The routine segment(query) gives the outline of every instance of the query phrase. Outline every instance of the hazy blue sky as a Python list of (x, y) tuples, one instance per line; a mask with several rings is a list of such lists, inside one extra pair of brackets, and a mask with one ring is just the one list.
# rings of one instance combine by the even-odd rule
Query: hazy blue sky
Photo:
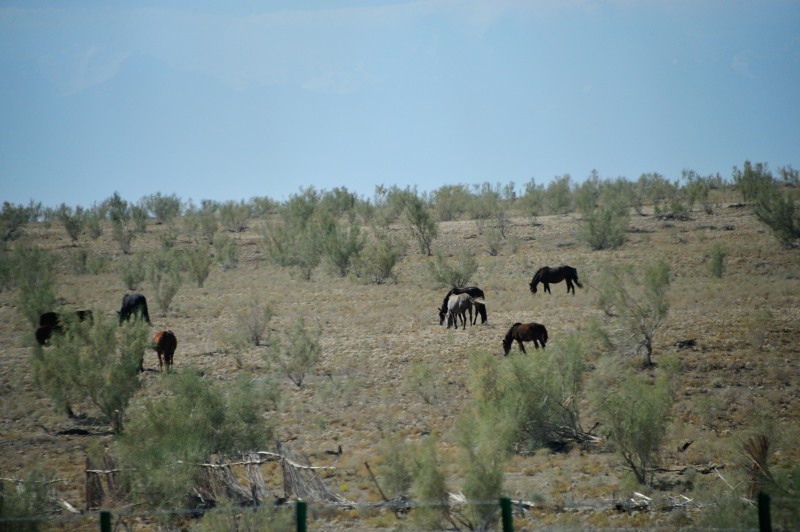
[(263, 195), (281, 201), (311, 185), (322, 191), (341, 186), (370, 199), (377, 185), (415, 186), (426, 192), (445, 185), (514, 182), (521, 190), (532, 178), (543, 184), (566, 173), (579, 182), (596, 169), (601, 177), (637, 179), (642, 173), (657, 172), (676, 180), (684, 169), (727, 177), (747, 159), (773, 167), (800, 164), (800, 1), (796, 0), (505, 0), (155, 1), (0, 0), (0, 201), (88, 206), (118, 192), (130, 202), (158, 192), (188, 199), (240, 200)]

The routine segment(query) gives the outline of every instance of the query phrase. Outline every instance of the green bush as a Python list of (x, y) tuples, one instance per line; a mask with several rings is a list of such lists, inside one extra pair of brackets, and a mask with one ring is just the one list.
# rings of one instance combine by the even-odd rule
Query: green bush
[(346, 227), (334, 222), (329, 227), (322, 235), (323, 240), (322, 245), (323, 252), (328, 264), (335, 274), (341, 277), (347, 276), (350, 271), (351, 267), (366, 244), (366, 238), (361, 233), (359, 226), (352, 224)]
[[(645, 366), (652, 366), (652, 359), (655, 334), (665, 321), (669, 311), (669, 303), (667, 296), (670, 283), (670, 265), (664, 261), (660, 261), (655, 264), (644, 267), (642, 273), (636, 273), (631, 266), (607, 266), (601, 277), (601, 281), (598, 285), (599, 293), (596, 305), (608, 315), (616, 317), (620, 323), (620, 334), (619, 341), (624, 344), (632, 340), (635, 342), (631, 351), (638, 354), (643, 349), (645, 353)], [(623, 350), (630, 346), (624, 345)]]
[(672, 380), (674, 376), (669, 374), (669, 369), (660, 369), (654, 384), (646, 375), (630, 372), (623, 372), (616, 364), (609, 373), (613, 373), (613, 382), (607, 382), (595, 377), (597, 381), (593, 389), (593, 404), (597, 410), (602, 429), (621, 457), (626, 465), (633, 473), (640, 484), (647, 484), (652, 481), (653, 470), (659, 459), (659, 450), (666, 435), (672, 400)]
[(268, 355), (270, 360), (275, 363), (284, 374), (300, 389), (306, 376), (317, 364), (321, 355), (320, 330), (311, 331), (306, 328), (304, 320), (298, 319), (289, 333), (280, 338), (276, 338), (270, 346)]
[(37, 467), (28, 472), (24, 480), (19, 483), (12, 484), (5, 479), (0, 479), (0, 532), (32, 532), (51, 528), (45, 525), (46, 516), (58, 510), (57, 500), (54, 487), (56, 480), (55, 474), (49, 471)]
[(404, 246), (400, 241), (390, 236), (378, 233), (375, 240), (366, 242), (364, 247), (354, 261), (353, 268), (355, 276), (376, 284), (382, 284), (394, 277), (393, 270), (404, 252)]
[(725, 271), (725, 266), (724, 262), (727, 255), (727, 252), (721, 244), (718, 243), (714, 245), (711, 254), (711, 258), (709, 268), (712, 276), (718, 278), (722, 278)]
[(251, 343), (256, 346), (261, 345), (262, 340), (266, 340), (267, 327), (274, 314), (272, 308), (268, 304), (264, 303), (257, 297), (251, 299), (251, 302), (247, 310), (239, 313), (238, 320), (241, 329)]
[(551, 214), (568, 214), (572, 209), (572, 187), (571, 178), (568, 174), (563, 176), (555, 178), (550, 183), (545, 190), (544, 197), (544, 203)]
[(226, 230), (232, 232), (242, 232), (246, 229), (246, 225), (252, 215), (252, 210), (251, 205), (243, 201), (239, 202), (229, 201), (219, 206), (220, 221)]
[(412, 515), (413, 522), (420, 529), (438, 530), (443, 528), (443, 523), (448, 522), (452, 523), (450, 516), (449, 499), (444, 471), (441, 466), (436, 450), (436, 438), (427, 435), (417, 446), (413, 454), (414, 459), (412, 467), (412, 486), (417, 499), (426, 503), (414, 509)]
[(428, 256), (432, 256), (432, 244), (438, 235), (438, 225), (429, 212), (425, 203), (422, 199), (415, 195), (408, 197), (405, 208), (407, 224), (419, 245), (420, 251)]
[(124, 257), (120, 260), (118, 268), (123, 283), (128, 290), (133, 291), (140, 287), (143, 282), (147, 277), (147, 258), (143, 251), (130, 256)]
[(39, 317), (42, 313), (54, 310), (56, 301), (55, 295), (56, 281), (56, 257), (50, 252), (23, 242), (18, 242), (15, 246), (9, 259), (11, 265), (13, 269), (13, 283), (17, 290), (16, 304), (18, 310), (27, 321), (34, 327), (38, 326)]
[(50, 348), (35, 346), (32, 360), (35, 383), (53, 399), (57, 408), (71, 411), (71, 405), (82, 402), (88, 402), (98, 410), (116, 433), (121, 433), (123, 426), (123, 416), (129, 402), (141, 385), (138, 374), (141, 367), (145, 351), (149, 346), (149, 331), (146, 325), (139, 322), (124, 324), (120, 327), (115, 320), (106, 320), (100, 315), (96, 315), (91, 322), (78, 322), (76, 317), (62, 316), (66, 322), (64, 334), (53, 335)]
[(217, 264), (224, 270), (234, 269), (239, 265), (239, 249), (234, 239), (225, 234), (218, 234), (213, 241), (213, 246), (215, 250), (215, 256)]
[(454, 185), (441, 187), (433, 192), (433, 202), (435, 211), (439, 221), (447, 221), (456, 220), (468, 210), (472, 198), (468, 189), (462, 185)]
[(477, 271), (478, 265), (473, 254), (466, 250), (451, 262), (438, 253), (433, 261), (427, 263), (429, 273), (433, 282), (438, 286), (454, 288), (466, 286)]
[(213, 263), (213, 259), (210, 253), (210, 246), (204, 243), (185, 251), (184, 256), (187, 271), (192, 279), (196, 282), (198, 287), (202, 288), (206, 280), (210, 274), (211, 266)]
[(604, 206), (596, 208), (584, 215), (583, 224), (579, 232), (580, 236), (588, 243), (593, 250), (614, 249), (622, 246), (627, 238), (626, 234), (630, 221), (629, 215), (622, 206)]
[(140, 202), (153, 216), (158, 224), (162, 224), (170, 222), (181, 214), (181, 200), (175, 195), (164, 196), (160, 192), (153, 195), (145, 196)]
[(86, 215), (82, 207), (78, 206), (74, 209), (62, 203), (56, 212), (56, 217), (63, 226), (73, 245), (78, 241), (86, 221)]
[(194, 507), (195, 488), (203, 479), (203, 465), (213, 453), (221, 455), (260, 450), (271, 443), (274, 430), (265, 413), (277, 408), (278, 394), (274, 383), (266, 380), (238, 379), (233, 386), (227, 382), (224, 387), (200, 377), (196, 368), (164, 375), (158, 382), (162, 390), (135, 408), (131, 408), (125, 430), (116, 443), (124, 482), (134, 497), (144, 501), (152, 507), (169, 509)]
[(151, 255), (148, 262), (148, 278), (153, 287), (153, 291), (155, 295), (155, 299), (162, 313), (165, 314), (169, 311), (172, 301), (180, 288), (183, 281), (181, 270), (182, 265), (177, 250), (162, 250)]

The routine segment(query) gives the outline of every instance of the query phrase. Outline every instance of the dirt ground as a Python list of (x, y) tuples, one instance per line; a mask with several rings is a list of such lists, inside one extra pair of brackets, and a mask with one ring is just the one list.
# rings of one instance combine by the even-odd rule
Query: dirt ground
[[(745, 208), (723, 204), (710, 215), (697, 210), (685, 221), (633, 215), (627, 243), (618, 250), (593, 251), (577, 237), (579, 215), (514, 218), (500, 253), (492, 257), (475, 221), (442, 222), (433, 249), (452, 259), (465, 249), (474, 253), (480, 267), (471, 282), (485, 290), (489, 323), (455, 331), (439, 325), (436, 311), (446, 290), (431, 283), (426, 258), (402, 225), (393, 226), (394, 233), (408, 240), (408, 252), (395, 269), (397, 279), (384, 285), (364, 284), (318, 271), (309, 282), (264, 261), (258, 244), (260, 221), (254, 220), (243, 233), (231, 234), (241, 249), (239, 267), (225, 271), (215, 266), (202, 289), (185, 281), (167, 314), (161, 316), (151, 301), (152, 332), (167, 327), (178, 336), (175, 369), (200, 368), (209, 380), (226, 382), (241, 374), (263, 375), (265, 346), (234, 351), (229, 343), (239, 315), (255, 297), (270, 304), (276, 313), (269, 326), (274, 335), (301, 318), (322, 329), (323, 359), (299, 388), (282, 379), (283, 402), (276, 422), (279, 439), (315, 465), (335, 465), (323, 474), (325, 485), (357, 505), (382, 500), (364, 464), (380, 466), (380, 445), (389, 436), (415, 440), (436, 434), (450, 489), (457, 492), (461, 479), (451, 462), (456, 453), (455, 422), (469, 397), (465, 380), (468, 358), (479, 349), (503, 357), (501, 341), (511, 323), (536, 321), (547, 325), (551, 346), (594, 319), (608, 320), (596, 305), (596, 282), (605, 264), (630, 264), (637, 268), (663, 258), (671, 264), (670, 312), (656, 336), (655, 363), (663, 355), (676, 354), (681, 362), (681, 377), (663, 454), (661, 490), (636, 486), (618, 456), (606, 447), (515, 456), (506, 464), (505, 491), (510, 498), (537, 504), (515, 516), (515, 529), (564, 528), (675, 528), (708, 525), (721, 500), (743, 494), (740, 443), (748, 431), (767, 426), (774, 436), (769, 462), (774, 468), (789, 467), (800, 459), (796, 444), (800, 418), (800, 268), (798, 250), (784, 250)], [(80, 510), (85, 508), (85, 460), (89, 447), (112, 443), (105, 426), (89, 427), (91, 435), (64, 434), (78, 425), (53, 409), (51, 400), (33, 385), (30, 362), (32, 331), (15, 307), (14, 290), (0, 292), (0, 337), (4, 338), (0, 367), (0, 478), (21, 478), (36, 464), (56, 471), (58, 496)], [(88, 308), (112, 318), (126, 289), (116, 271), (97, 275), (68, 274), (67, 258), (74, 250), (62, 227), (37, 225), (27, 228), (41, 246), (62, 256), (57, 290), (65, 308)], [(311, 529), (412, 529), (412, 522), (385, 510), (329, 510), (317, 507), (310, 512)], [(560, 264), (577, 266), (584, 287), (569, 296), (563, 284), (552, 285), (552, 294), (531, 294), (527, 285), (539, 266)], [(619, 511), (618, 501), (629, 501), (637, 491), (659, 501), (693, 500), (679, 508)], [(409, 385), (410, 370), (422, 364), (431, 364), (435, 392), (427, 401)], [(83, 236), (77, 246), (118, 261), (121, 255), (108, 230), (95, 242)], [(147, 352), (141, 394), (145, 398), (160, 377), (155, 352)], [(708, 271), (713, 245), (721, 244), (727, 252), (724, 277), (715, 279)], [(135, 251), (157, 248), (163, 227), (154, 224), (132, 244)], [(264, 474), (276, 497), (283, 494), (278, 466), (264, 465)], [(131, 512), (124, 526), (142, 531), (153, 525), (126, 506), (117, 513)], [(53, 522), (54, 528), (94, 529), (96, 521), (88, 518)], [(760, 328), (752, 324), (758, 310), (769, 309), (773, 317)], [(675, 449), (688, 439), (694, 441), (684, 454)], [(178, 248), (190, 245), (187, 235), (180, 236)], [(693, 340), (691, 347), (679, 348), (677, 342)], [(595, 421), (587, 416), (581, 423), (590, 428)], [(341, 457), (326, 453), (341, 446)]]

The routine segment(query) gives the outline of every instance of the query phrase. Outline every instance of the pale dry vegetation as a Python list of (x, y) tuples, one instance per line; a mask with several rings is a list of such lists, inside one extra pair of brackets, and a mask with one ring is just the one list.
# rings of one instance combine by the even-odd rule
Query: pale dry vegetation
[[(797, 250), (782, 247), (748, 210), (721, 200), (711, 215), (698, 206), (684, 219), (659, 219), (647, 205), (641, 214), (632, 213), (624, 245), (594, 252), (579, 236), (581, 213), (529, 216), (511, 210), (503, 228), (506, 238), (489, 250), (476, 222), (464, 216), (441, 222), (429, 248), (419, 246), (403, 218), (386, 226), (386, 234), (405, 242), (405, 251), (394, 268), (394, 278), (380, 284), (361, 282), (318, 267), (310, 279), (265, 259), (262, 243), (265, 218), (249, 218), (227, 234), (239, 252), (235, 266), (214, 264), (204, 283), (183, 282), (164, 312), (160, 311), (151, 282), (143, 280), (140, 291), (150, 297), (151, 331), (170, 328), (178, 338), (174, 371), (197, 371), (209, 382), (232, 387), (239, 376), (277, 377), (281, 400), (277, 409), (254, 403), (251, 407), (269, 418), (276, 438), (316, 465), (336, 465), (322, 474), (327, 487), (357, 504), (356, 510), (312, 509), (312, 529), (415, 529), (422, 522), (358, 505), (382, 500), (367, 470), (392, 471), (385, 450), (390, 440), (421, 445), (428, 435), (436, 438), (436, 455), (451, 493), (464, 488), (464, 471), (459, 466), (458, 419), (471, 399), (466, 375), (471, 356), (486, 351), (503, 363), (502, 339), (511, 323), (535, 321), (548, 326), (548, 351), (595, 320), (604, 328), (613, 323), (595, 304), (605, 265), (629, 265), (638, 271), (660, 259), (670, 265), (669, 314), (654, 338), (653, 364), (673, 356), (679, 366), (666, 435), (658, 457), (662, 472), (650, 486), (640, 486), (607, 441), (555, 451), (546, 449), (511, 455), (503, 464), (503, 494), (534, 505), (515, 517), (515, 528), (668, 527), (724, 525), (725, 504), (733, 506), (743, 492), (742, 443), (751, 433), (767, 433), (771, 439), (770, 466), (789, 472), (800, 460), (800, 304), (800, 262)], [(84, 509), (85, 456), (112, 444), (114, 437), (100, 421), (93, 425), (88, 404), (72, 406), (89, 414), (89, 420), (68, 420), (34, 384), (31, 366), (33, 329), (16, 306), (15, 290), (0, 291), (0, 336), (4, 339), (0, 367), (0, 477), (23, 478), (37, 466), (53, 471), (58, 497)], [(76, 275), (66, 266), (74, 241), (60, 225), (35, 223), (25, 229), (38, 246), (59, 256), (56, 295), (63, 308), (88, 308), (112, 320), (127, 289), (115, 267), (103, 273)], [(455, 331), (438, 325), (437, 309), (445, 291), (431, 277), (429, 264), (439, 255), (451, 261), (469, 252), (479, 267), (470, 282), (485, 290), (489, 323)], [(270, 345), (291, 332), (300, 321), (310, 332), (319, 331), (320, 359), (296, 385), (270, 355)], [(527, 285), (538, 267), (565, 263), (577, 267), (584, 288), (569, 296), (563, 283), (552, 286), (552, 294), (531, 294)], [(614, 504), (631, 498), (635, 490), (661, 501), (683, 495), (696, 502), (672, 511), (619, 511)], [(141, 389), (131, 404), (132, 413), (163, 393), (155, 352), (147, 350)], [(106, 222), (99, 239), (79, 238), (74, 244), (117, 265), (127, 258)], [(242, 318), (257, 301), (272, 311), (257, 342), (242, 340)], [(154, 252), (162, 247), (160, 235), (176, 227), (152, 221), (130, 244), (133, 252)], [(158, 519), (135, 514), (134, 501), (119, 501), (114, 509), (134, 529), (149, 529)], [(279, 466), (267, 463), (261, 469), (274, 496), (283, 496)], [(589, 397), (578, 397), (583, 427), (595, 425), (597, 412)], [(725, 248), (724, 275), (713, 275), (710, 263), (719, 244)], [(173, 249), (180, 253), (197, 247), (180, 229)], [(65, 528), (95, 528), (96, 521), (62, 522)], [(627, 359), (624, 364), (646, 375), (638, 360)], [(589, 359), (586, 379), (603, 364)], [(79, 426), (92, 435), (59, 433)], [(675, 450), (687, 440), (694, 440), (684, 454)], [(264, 450), (273, 450), (273, 441), (264, 441)], [(530, 346), (528, 357), (542, 356)], [(342, 455), (327, 454), (341, 446)], [(378, 474), (378, 483), (392, 484)]]

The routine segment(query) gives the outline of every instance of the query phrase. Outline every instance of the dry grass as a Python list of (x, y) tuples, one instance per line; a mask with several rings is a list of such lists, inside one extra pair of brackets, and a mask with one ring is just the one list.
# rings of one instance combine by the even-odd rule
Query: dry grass
[[(650, 216), (634, 217), (628, 243), (619, 250), (593, 252), (576, 238), (578, 215), (539, 217), (534, 227), (524, 218), (512, 218), (511, 242), (491, 257), (473, 221), (443, 222), (434, 249), (452, 257), (467, 249), (477, 254), (479, 269), (472, 281), (486, 290), (489, 324), (453, 331), (439, 326), (436, 311), (444, 291), (431, 285), (426, 270), (427, 257), (419, 255), (413, 241), (396, 269), (397, 283), (378, 286), (334, 278), (320, 272), (308, 283), (260, 259), (258, 221), (235, 237), (241, 249), (240, 267), (225, 271), (215, 268), (202, 288), (184, 283), (167, 316), (153, 314), (153, 330), (170, 327), (180, 340), (174, 363), (178, 371), (194, 365), (216, 381), (227, 382), (243, 372), (256, 375), (266, 372), (265, 346), (236, 351), (231, 339), (239, 314), (256, 295), (276, 311), (268, 328), (280, 332), (300, 318), (322, 330), (323, 358), (299, 389), (283, 378), (284, 401), (277, 422), (279, 438), (320, 466), (333, 461), (325, 452), (342, 446), (344, 453), (326, 483), (357, 503), (379, 500), (363, 463), (377, 464), (380, 442), (391, 435), (412, 440), (436, 433), (452, 489), (458, 487), (454, 423), (469, 396), (464, 378), (470, 353), (486, 349), (502, 358), (501, 339), (514, 321), (539, 321), (548, 327), (552, 346), (593, 318), (606, 319), (595, 305), (594, 281), (605, 264), (619, 262), (640, 266), (662, 257), (672, 264), (671, 312), (656, 338), (655, 363), (662, 354), (676, 353), (682, 364), (682, 379), (664, 454), (665, 465), (723, 464), (727, 475), (736, 476), (737, 443), (745, 431), (769, 417), (782, 434), (796, 436), (800, 414), (800, 330), (800, 262), (796, 251), (781, 249), (745, 209), (721, 208), (711, 216), (695, 210), (690, 221), (663, 221)], [(14, 307), (14, 293), (0, 292), (0, 333), (5, 340), (0, 365), (0, 476), (21, 477), (33, 464), (45, 464), (66, 481), (58, 487), (62, 496), (77, 507), (83, 506), (83, 465), (87, 447), (110, 437), (54, 436), (54, 432), (71, 425), (33, 385), (28, 359), (31, 331)], [(594, 451), (512, 457), (506, 468), (506, 492), (513, 498), (542, 502), (542, 508), (517, 521), (516, 528), (663, 527), (691, 525), (698, 512), (627, 514), (607, 511), (612, 498), (630, 496), (630, 477), (612, 452)], [(110, 316), (117, 310), (125, 289), (117, 274), (77, 276), (66, 273), (66, 265), (59, 277), (59, 294), (69, 307), (91, 308)], [(553, 286), (553, 295), (530, 294), (527, 283), (539, 265), (576, 265), (585, 287), (569, 297), (563, 284)], [(403, 528), (391, 513), (325, 512), (314, 515), (314, 528)], [(40, 245), (67, 257), (71, 247), (63, 228), (31, 227)], [(763, 342), (759, 350), (747, 336), (753, 314), (767, 308), (773, 316), (762, 328)], [(107, 231), (98, 241), (81, 240), (78, 245), (119, 260), (119, 250)], [(720, 279), (711, 276), (708, 264), (714, 244), (722, 243), (727, 251), (725, 275)], [(156, 250), (163, 227), (150, 225), (147, 234), (134, 242), (133, 250)], [(788, 438), (770, 459), (785, 464), (797, 463), (800, 456)], [(150, 371), (143, 373), (143, 396), (154, 392), (159, 373)], [(277, 494), (282, 494), (278, 470), (265, 465), (265, 475)], [(695, 338), (698, 347), (676, 352), (675, 341)], [(672, 449), (689, 438), (696, 442), (680, 457)], [(418, 376), (420, 368), (428, 368), (429, 388), (423, 388)], [(155, 353), (148, 353), (144, 367), (158, 370)], [(682, 493), (702, 500), (708, 493), (695, 489)], [(695, 485), (722, 484), (719, 479), (705, 477)]]

